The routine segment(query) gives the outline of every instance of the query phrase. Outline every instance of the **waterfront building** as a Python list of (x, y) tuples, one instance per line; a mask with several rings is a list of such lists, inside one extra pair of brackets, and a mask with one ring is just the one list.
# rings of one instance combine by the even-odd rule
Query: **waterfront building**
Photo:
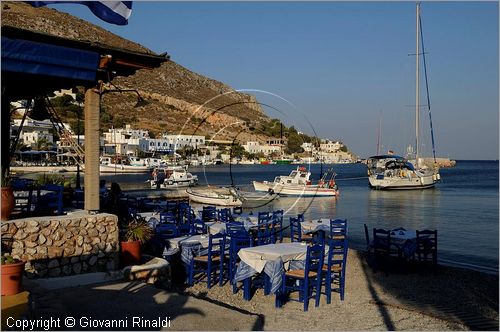
[[(22, 143), (30, 147), (36, 145), (39, 140), (44, 140), (48, 143), (53, 144), (54, 142), (53, 131), (53, 127), (52, 123), (48, 120), (41, 121), (29, 119), (25, 119), (25, 120), (21, 129), (21, 119), (13, 119), (13, 125), (11, 125), (11, 136), (17, 136), (19, 132), (19, 138)], [(69, 124), (63, 122), (63, 126), (71, 132), (71, 128)]]
[(303, 148), (304, 152), (311, 152), (314, 150), (314, 146), (313, 143), (307, 142), (303, 142), (305, 143), (302, 143), (301, 147)]
[(163, 134), (161, 138), (168, 141), (174, 151), (181, 149), (185, 147), (190, 147), (194, 149), (203, 148), (205, 147), (205, 136), (199, 135), (195, 135), (167, 134)]
[(342, 142), (338, 141), (324, 140), (322, 140), (320, 144), (320, 151), (323, 152), (330, 153), (334, 153), (338, 151), (342, 148), (343, 145)]

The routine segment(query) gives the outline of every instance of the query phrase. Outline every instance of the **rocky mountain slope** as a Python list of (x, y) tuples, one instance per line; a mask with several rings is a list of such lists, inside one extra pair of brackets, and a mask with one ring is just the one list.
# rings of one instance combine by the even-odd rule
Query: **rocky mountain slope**
[[(112, 125), (116, 127), (125, 123), (148, 130), (157, 135), (164, 132), (207, 135), (209, 138), (240, 141), (265, 139), (265, 135), (253, 132), (248, 129), (248, 123), (267, 123), (269, 120), (254, 97), (250, 95), (236, 92), (230, 87), (222, 83), (193, 72), (170, 60), (155, 70), (140, 70), (134, 76), (116, 78), (112, 83), (123, 89), (137, 89), (141, 96), (149, 103), (145, 106), (134, 108), (136, 97), (133, 93), (107, 94), (103, 99), (103, 129)], [(136, 43), (118, 36), (102, 28), (68, 14), (47, 7), (35, 8), (23, 2), (2, 2), (1, 19), (1, 26), (11, 26), (72, 39), (84, 40), (146, 53), (154, 52)], [(175, 49), (168, 52), (175, 54)]]

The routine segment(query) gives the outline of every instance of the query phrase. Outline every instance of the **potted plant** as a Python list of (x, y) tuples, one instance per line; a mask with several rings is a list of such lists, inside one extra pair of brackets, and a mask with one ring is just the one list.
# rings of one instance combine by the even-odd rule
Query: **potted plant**
[(2, 171), (1, 182), (1, 221), (5, 221), (8, 220), (14, 208), (15, 204), (13, 190), (10, 184), (10, 177), (7, 173)]
[(151, 227), (143, 220), (133, 220), (128, 223), (125, 230), (124, 241), (121, 241), (121, 256), (122, 264), (125, 266), (139, 264), (142, 254), (142, 245), (150, 239), (151, 239), (153, 235), (153, 231)]
[(4, 296), (19, 294), (22, 290), (22, 280), (25, 264), (27, 262), (12, 258), (14, 257), (7, 253), (1, 256), (1, 295)]

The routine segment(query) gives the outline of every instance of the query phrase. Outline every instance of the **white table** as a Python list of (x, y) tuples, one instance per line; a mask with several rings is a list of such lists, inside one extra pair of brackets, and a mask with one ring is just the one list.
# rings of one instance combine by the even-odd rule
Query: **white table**
[(254, 269), (258, 273), (262, 272), (266, 264), (271, 261), (286, 263), (292, 260), (304, 260), (306, 256), (307, 246), (305, 243), (299, 243), (296, 242), (292, 243), (281, 243), (265, 245), (240, 249), (238, 255), (242, 261)]
[(391, 243), (395, 245), (407, 258), (412, 256), (416, 252), (417, 246), (416, 240), (417, 238), (415, 230), (403, 230), (397, 229), (391, 231)]
[(160, 212), (140, 212), (142, 213), (137, 213), (137, 216), (144, 218), (152, 228), (155, 228), (158, 223), (160, 223)]
[(301, 222), (301, 229), (304, 234), (317, 232), (318, 231), (322, 231), (329, 232), (330, 230), (330, 221), (328, 220), (323, 221), (317, 220), (308, 220), (310, 221), (305, 221)]
[(209, 239), (208, 235), (186, 235), (188, 236), (183, 236), (166, 240), (166, 246), (163, 253), (163, 256), (172, 256), (181, 250), (181, 259), (184, 263), (189, 264), (193, 256), (191, 248), (184, 247), (184, 245), (198, 245), (197, 252), (198, 250), (198, 255), (203, 255), (207, 253), (207, 249), (209, 245)]
[[(226, 232), (226, 223), (220, 222), (208, 222), (204, 223), (206, 224), (208, 228), (208, 232), (213, 235)], [(250, 229), (258, 227), (258, 223), (256, 219), (255, 221), (248, 219), (250, 220), (247, 220), (241, 221), (246, 231), (249, 231)]]
[(241, 261), (238, 267), (234, 278), (234, 282), (240, 281), (244, 281), (244, 296), (245, 300), (250, 300), (251, 277), (256, 274), (264, 272), (269, 280), (270, 287), (265, 289), (265, 296), (269, 293), (277, 293), (281, 286), (283, 274), (288, 267), (291, 261), (301, 261), (301, 263), (305, 260), (308, 246), (304, 243), (280, 243), (278, 244), (273, 244), (240, 249), (238, 255)]
[(169, 245), (170, 250), (171, 249), (178, 249), (184, 244), (200, 244), (202, 248), (207, 248), (209, 244), (209, 236), (207, 235), (201, 235), (197, 234), (199, 235), (188, 235), (170, 239), (166, 240)]

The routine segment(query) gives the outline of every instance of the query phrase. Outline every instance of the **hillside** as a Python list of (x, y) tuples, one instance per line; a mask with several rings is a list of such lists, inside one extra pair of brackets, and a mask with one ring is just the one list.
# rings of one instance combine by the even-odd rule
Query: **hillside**
[[(154, 135), (165, 132), (174, 133), (194, 133), (218, 139), (232, 140), (236, 137), (240, 141), (265, 139), (265, 135), (250, 132), (244, 123), (266, 123), (270, 120), (265, 114), (253, 96), (237, 92), (225, 84), (190, 71), (172, 60), (153, 70), (140, 70), (134, 76), (116, 78), (112, 83), (123, 89), (137, 89), (141, 96), (149, 103), (145, 106), (133, 109), (137, 98), (133, 93), (107, 94), (103, 99), (102, 127), (105, 129), (112, 125), (116, 127), (124, 123), (150, 130)], [(1, 26), (11, 26), (72, 39), (84, 40), (146, 53), (154, 53), (140, 44), (125, 39), (97, 26), (68, 14), (47, 7), (35, 8), (23, 2), (2, 2), (1, 19)], [(175, 49), (168, 52), (175, 54)]]

